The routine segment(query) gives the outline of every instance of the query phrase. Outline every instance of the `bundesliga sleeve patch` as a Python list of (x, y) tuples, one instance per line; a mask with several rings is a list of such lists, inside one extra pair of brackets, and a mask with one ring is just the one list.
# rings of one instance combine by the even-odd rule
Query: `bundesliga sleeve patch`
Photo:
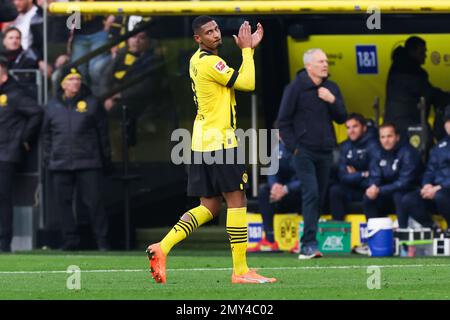
[(218, 61), (214, 67), (214, 69), (220, 73), (224, 73), (230, 68), (223, 62), (225, 61), (219, 61), (219, 63)]

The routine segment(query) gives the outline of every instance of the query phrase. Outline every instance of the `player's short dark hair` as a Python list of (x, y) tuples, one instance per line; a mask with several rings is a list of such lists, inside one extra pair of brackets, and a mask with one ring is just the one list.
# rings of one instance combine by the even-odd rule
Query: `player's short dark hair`
[(197, 34), (197, 31), (205, 24), (214, 20), (212, 17), (204, 15), (203, 15), (195, 18), (192, 22), (192, 30), (194, 34)]
[(364, 116), (358, 113), (353, 113), (349, 114), (346, 120), (346, 122), (350, 120), (354, 120), (358, 122), (363, 126), (367, 126), (367, 121)]
[(385, 128), (389, 128), (389, 127), (394, 129), (394, 133), (397, 135), (398, 133), (397, 128), (395, 124), (390, 122), (384, 122), (379, 128), (380, 132), (381, 130), (381, 129)]
[(4, 38), (9, 32), (15, 31), (19, 33), (20, 37), (22, 37), (22, 33), (17, 27), (11, 26), (12, 27), (8, 27), (3, 33)]
[(418, 47), (425, 46), (426, 44), (425, 40), (417, 36), (412, 36), (408, 38), (405, 43), (405, 47), (407, 50), (408, 51), (417, 49)]

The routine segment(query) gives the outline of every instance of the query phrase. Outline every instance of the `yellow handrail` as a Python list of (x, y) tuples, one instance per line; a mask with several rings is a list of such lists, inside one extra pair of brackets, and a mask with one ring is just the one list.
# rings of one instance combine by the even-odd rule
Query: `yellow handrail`
[(383, 13), (450, 13), (450, 0), (392, 0), (346, 0), (318, 0), (316, 1), (144, 1), (70, 2), (52, 2), (49, 7), (51, 13), (68, 15), (75, 11), (92, 14), (116, 14), (159, 15), (199, 15), (203, 14), (216, 15), (263, 15), (286, 14), (315, 14), (319, 13), (326, 14), (365, 14), (368, 9), (375, 7)]

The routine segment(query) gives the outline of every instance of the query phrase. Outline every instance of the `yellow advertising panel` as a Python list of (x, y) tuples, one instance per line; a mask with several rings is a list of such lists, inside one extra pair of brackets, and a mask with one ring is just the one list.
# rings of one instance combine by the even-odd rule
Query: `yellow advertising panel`
[[(406, 34), (392, 35), (314, 35), (305, 40), (298, 41), (288, 36), (288, 49), (291, 80), (303, 66), (303, 53), (307, 50), (313, 48), (321, 48), (328, 55), (330, 79), (334, 81), (339, 85), (347, 107), (347, 111), (361, 113), (365, 116), (374, 119), (375, 115), (373, 105), (376, 97), (380, 98), (380, 116), (383, 116), (384, 110), (386, 86), (388, 72), (391, 65), (391, 55), (395, 48), (403, 44), (411, 35)], [(423, 67), (428, 72), (430, 81), (433, 85), (446, 91), (450, 91), (450, 34), (415, 34), (426, 41), (427, 49), (427, 59)], [(345, 127), (341, 126), (336, 126), (339, 143), (346, 139)]]
[(275, 214), (273, 223), (274, 229), (274, 237), (277, 242), (279, 246), (280, 250), (287, 251), (294, 247), (298, 239), (298, 230), (299, 222), (302, 221), (302, 217), (297, 214)]

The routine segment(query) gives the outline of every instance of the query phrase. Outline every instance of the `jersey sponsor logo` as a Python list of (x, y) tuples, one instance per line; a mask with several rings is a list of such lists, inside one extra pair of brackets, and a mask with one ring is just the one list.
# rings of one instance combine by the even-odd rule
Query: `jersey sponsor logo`
[(229, 69), (227, 65), (222, 61), (218, 61), (214, 67), (219, 73), (224, 73)]
[(82, 113), (87, 111), (87, 103), (84, 101), (82, 100), (78, 102), (77, 105), (76, 111)]
[(244, 173), (242, 177), (242, 181), (245, 183), (249, 182), (248, 181), (248, 174), (246, 173)]
[(395, 159), (393, 163), (392, 168), (393, 171), (397, 171), (398, 167), (399, 159)]
[(438, 145), (439, 148), (442, 148), (447, 146), (447, 142), (445, 141)]
[(409, 140), (410, 144), (414, 147), (417, 148), (420, 146), (421, 140), (419, 135), (412, 135)]
[(5, 107), (7, 106), (8, 98), (6, 94), (2, 94), (1, 96), (0, 94), (0, 107)]

